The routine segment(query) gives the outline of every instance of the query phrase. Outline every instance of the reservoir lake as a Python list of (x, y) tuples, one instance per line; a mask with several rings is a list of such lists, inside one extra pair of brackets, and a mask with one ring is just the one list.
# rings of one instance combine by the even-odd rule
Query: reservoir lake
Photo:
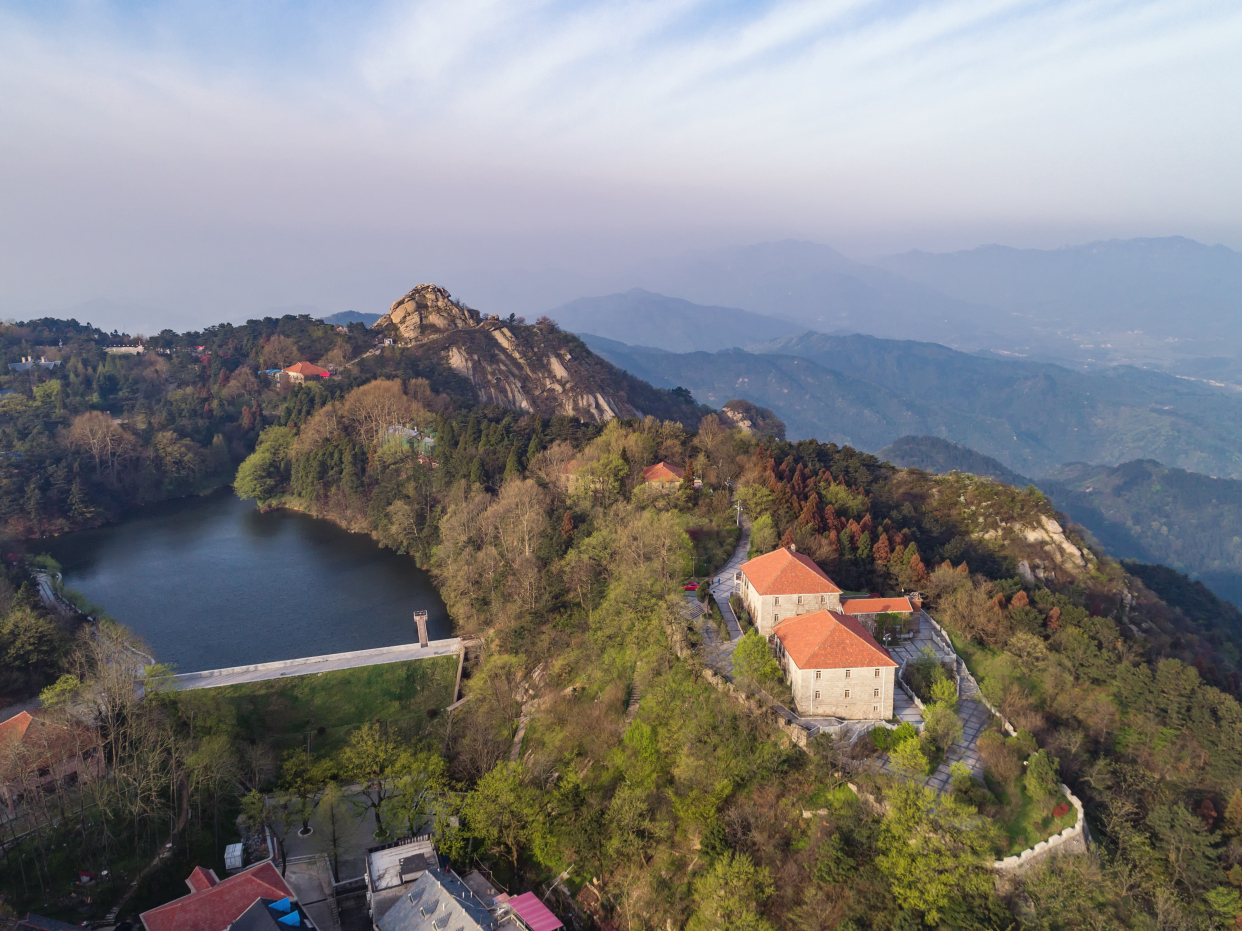
[(173, 664), (180, 673), (416, 642), (412, 612), (427, 609), (431, 640), (453, 636), (447, 610), (428, 576), (411, 558), (377, 546), (367, 535), (349, 533), (329, 522), (284, 509), (260, 513), (253, 502), (240, 500), (228, 488), (212, 495), (178, 500), (137, 509), (122, 523), (30, 544), (31, 552), (46, 551), (62, 565), (65, 582), (144, 639), (160, 662)]

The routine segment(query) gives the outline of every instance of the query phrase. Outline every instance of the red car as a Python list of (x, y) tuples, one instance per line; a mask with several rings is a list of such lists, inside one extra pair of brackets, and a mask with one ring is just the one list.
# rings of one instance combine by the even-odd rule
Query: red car
[(689, 583), (684, 586), (684, 591), (697, 591), (699, 584), (697, 583)]

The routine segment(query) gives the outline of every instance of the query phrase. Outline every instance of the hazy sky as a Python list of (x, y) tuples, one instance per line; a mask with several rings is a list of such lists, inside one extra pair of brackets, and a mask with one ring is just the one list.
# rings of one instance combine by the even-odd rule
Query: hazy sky
[(416, 282), (437, 279), (468, 299), (470, 282), (503, 279), (507, 268), (572, 269), (589, 288), (594, 275), (668, 252), (785, 237), (814, 239), (856, 256), (909, 248), (956, 249), (987, 242), (1050, 246), (1104, 237), (1183, 235), (1242, 248), (1242, 5), (1235, 0), (826, 0), (818, 2), (563, 2), (467, 0), (413, 3), (183, 2), (0, 2), (0, 315), (23, 316), (95, 299), (154, 307), (196, 320), (233, 319), (284, 304), (378, 311)]

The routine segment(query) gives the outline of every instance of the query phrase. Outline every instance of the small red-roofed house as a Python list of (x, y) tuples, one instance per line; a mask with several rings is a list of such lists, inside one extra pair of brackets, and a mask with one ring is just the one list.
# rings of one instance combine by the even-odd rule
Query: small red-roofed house
[(294, 383), (304, 383), (307, 379), (328, 378), (331, 374), (328, 370), (307, 362), (299, 362), (283, 370), (283, 375)]
[(780, 620), (775, 629), (776, 652), (794, 696), (795, 707), (801, 714), (828, 716), (849, 720), (887, 720), (893, 716), (893, 693), (897, 664), (889, 654), (855, 618), (828, 609)]
[(685, 470), (669, 463), (662, 461), (644, 468), (642, 475), (644, 482), (648, 484), (676, 484), (681, 482)]
[(225, 931), (259, 899), (296, 899), (295, 895), (271, 860), (267, 860), (220, 881), (212, 870), (196, 867), (186, 881), (190, 894), (142, 913), (140, 918), (146, 931)]
[(782, 619), (815, 611), (841, 609), (841, 589), (809, 558), (790, 545), (747, 561), (740, 568), (742, 580), (741, 598), (757, 630), (767, 637)]

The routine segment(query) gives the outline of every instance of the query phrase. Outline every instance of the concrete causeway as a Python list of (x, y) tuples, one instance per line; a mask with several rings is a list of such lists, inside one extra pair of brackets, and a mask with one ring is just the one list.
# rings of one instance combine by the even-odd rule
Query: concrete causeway
[(217, 687), (362, 667), (444, 656), (456, 656), (463, 652), (466, 644), (460, 637), (431, 641), (425, 648), (415, 643), (219, 669), (182, 674), (173, 677), (173, 685), (180, 690)]

